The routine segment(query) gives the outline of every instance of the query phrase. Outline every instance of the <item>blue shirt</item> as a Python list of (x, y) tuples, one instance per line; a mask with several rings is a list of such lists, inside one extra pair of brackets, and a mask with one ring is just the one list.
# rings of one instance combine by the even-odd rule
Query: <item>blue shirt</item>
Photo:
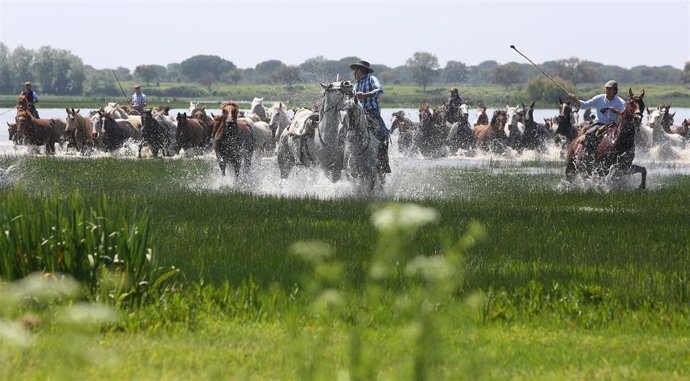
[(142, 93), (138, 94), (135, 92), (132, 97), (132, 106), (136, 108), (137, 107), (144, 107), (144, 106), (146, 102), (146, 96)]
[(616, 96), (610, 101), (607, 99), (605, 94), (600, 94), (586, 101), (581, 101), (580, 109), (593, 108), (596, 110), (597, 119), (596, 121), (603, 124), (618, 123), (618, 115), (611, 111), (601, 112), (601, 108), (612, 107), (621, 112), (625, 110), (625, 102), (620, 96)]
[(32, 89), (32, 90), (25, 91), (27, 90), (22, 91), (21, 95), (25, 95), (31, 103), (35, 103), (39, 102), (39, 98), (36, 92)]
[(375, 95), (372, 97), (365, 98), (361, 101), (365, 112), (374, 112), (380, 114), (380, 108), (379, 99), (380, 95), (384, 93), (384, 91), (379, 81), (374, 75), (367, 74), (355, 84), (354, 89), (355, 94), (359, 92), (367, 93), (375, 91)]

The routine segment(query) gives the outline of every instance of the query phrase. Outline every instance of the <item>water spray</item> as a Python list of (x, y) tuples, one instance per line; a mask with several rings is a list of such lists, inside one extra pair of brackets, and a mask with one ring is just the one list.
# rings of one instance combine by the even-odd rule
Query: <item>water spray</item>
[(565, 92), (569, 94), (569, 93), (572, 93), (566, 89), (561, 85), (552, 77), (543, 70), (540, 66), (536, 64), (526, 56), (517, 49), (514, 45), (510, 45), (510, 48), (514, 49), (515, 51), (526, 59), (534, 66), (538, 69), (546, 76)]

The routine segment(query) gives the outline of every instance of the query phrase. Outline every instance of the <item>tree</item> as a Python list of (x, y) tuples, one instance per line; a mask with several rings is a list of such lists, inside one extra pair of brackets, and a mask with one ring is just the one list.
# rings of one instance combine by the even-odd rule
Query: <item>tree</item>
[(463, 83), (468, 81), (468, 76), (469, 72), (465, 64), (461, 62), (457, 61), (448, 61), (445, 67), (442, 71), (442, 75), (441, 75), (443, 82), (448, 84), (459, 83)]
[(298, 68), (294, 66), (290, 65), (291, 66), (284, 66), (280, 68), (274, 73), (274, 77), (276, 82), (285, 83), (287, 84), (289, 89), (291, 89), (293, 84), (300, 81), (300, 72)]
[(439, 65), (437, 57), (431, 53), (423, 52), (416, 52), (411, 58), (407, 60), (406, 65), (408, 67), (412, 70), (412, 74), (415, 81), (418, 85), (422, 86), (423, 92), (426, 92), (426, 88), (436, 76)]
[(508, 89), (514, 84), (522, 82), (522, 76), (524, 72), (522, 66), (514, 62), (510, 62), (504, 65), (500, 65), (495, 68), (493, 74), (493, 83), (504, 85)]
[(183, 74), (192, 81), (205, 85), (210, 90), (211, 85), (215, 82), (218, 82), (222, 75), (236, 69), (236, 67), (233, 63), (215, 55), (199, 55), (188, 58), (180, 63)]
[(14, 88), (12, 79), (12, 75), (10, 63), (10, 52), (8, 47), (0, 41), (0, 93), (12, 93)]
[(275, 80), (275, 75), (281, 68), (285, 67), (285, 64), (279, 60), (268, 60), (260, 63), (255, 66), (255, 71), (260, 82), (263, 83), (269, 83)]
[(683, 84), (688, 85), (686, 84), (690, 83), (690, 61), (689, 61), (687, 62), (686, 62), (683, 70), (681, 75), (681, 79), (683, 82)]
[[(147, 85), (159, 78), (161, 72), (160, 70), (161, 66), (157, 65), (140, 65), (135, 68), (134, 76), (142, 79)], [(164, 66), (162, 70), (165, 70)]]

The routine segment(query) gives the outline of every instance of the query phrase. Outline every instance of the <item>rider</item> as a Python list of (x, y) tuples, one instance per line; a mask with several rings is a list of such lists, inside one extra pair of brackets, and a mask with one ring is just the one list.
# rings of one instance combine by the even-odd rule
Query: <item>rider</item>
[(454, 123), (458, 121), (458, 112), (460, 105), (467, 103), (465, 99), (459, 96), (458, 89), (454, 87), (450, 91), (450, 96), (447, 102), (448, 108), (446, 111), (446, 118), (449, 123)]
[(147, 100), (146, 95), (141, 92), (140, 85), (137, 84), (134, 88), (135, 91), (132, 97), (131, 103), (134, 110), (140, 113), (138, 114), (143, 114), (144, 109), (147, 105)]
[(379, 141), (378, 154), (377, 170), (382, 180), (384, 174), (391, 173), (388, 156), (389, 132), (380, 113), (379, 97), (384, 91), (379, 81), (375, 76), (371, 75), (374, 71), (370, 66), (369, 62), (360, 60), (361, 61), (349, 65), (349, 68), (354, 71), (354, 76), (357, 81), (354, 87), (354, 94), (362, 103), (363, 108), (368, 117), (374, 120), (378, 123), (378, 129), (374, 131), (374, 134)]
[(585, 135), (585, 139), (581, 142), (588, 148), (592, 148), (598, 143), (596, 138), (601, 137), (609, 127), (618, 123), (618, 114), (610, 109), (612, 108), (620, 112), (624, 111), (625, 107), (625, 102), (621, 97), (617, 95), (618, 91), (618, 86), (617, 82), (613, 80), (609, 80), (605, 85), (605, 93), (597, 95), (586, 101), (581, 101), (572, 93), (568, 94), (569, 99), (574, 103), (573, 106), (579, 106), (579, 108), (586, 108), (593, 107), (596, 111), (596, 121), (588, 130)]
[(35, 103), (39, 102), (39, 98), (36, 92), (32, 88), (32, 83), (28, 81), (24, 83), (24, 89), (21, 94), (26, 97), (28, 103), (29, 111), (35, 118), (39, 118), (39, 115), (35, 106)]

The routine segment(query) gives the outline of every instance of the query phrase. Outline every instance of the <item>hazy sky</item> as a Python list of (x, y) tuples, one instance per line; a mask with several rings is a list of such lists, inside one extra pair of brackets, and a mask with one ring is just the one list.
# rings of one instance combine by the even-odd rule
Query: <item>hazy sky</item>
[(20, 46), (35, 50), (43, 46), (68, 50), (98, 69), (124, 67), (132, 69), (141, 64), (168, 65), (199, 54), (216, 55), (231, 61), (241, 68), (250, 68), (263, 61), (276, 58), (287, 64), (296, 65), (316, 56), (334, 60), (352, 56), (393, 67), (402, 65), (418, 50), (436, 55), (442, 68), (449, 61), (460, 61), (473, 66), (485, 60), (526, 63), (525, 59), (508, 47), (512, 44), (535, 63), (572, 57), (629, 68), (640, 65), (655, 66), (669, 65), (681, 69), (690, 58), (690, 0), (628, 1), (619, 0), (543, 1), (504, 0), (498, 1), (463, 0), (459, 1), (409, 0), (318, 0), (185, 1), (165, 0), (76, 0), (70, 1), (0, 0), (0, 41), (10, 49)]

